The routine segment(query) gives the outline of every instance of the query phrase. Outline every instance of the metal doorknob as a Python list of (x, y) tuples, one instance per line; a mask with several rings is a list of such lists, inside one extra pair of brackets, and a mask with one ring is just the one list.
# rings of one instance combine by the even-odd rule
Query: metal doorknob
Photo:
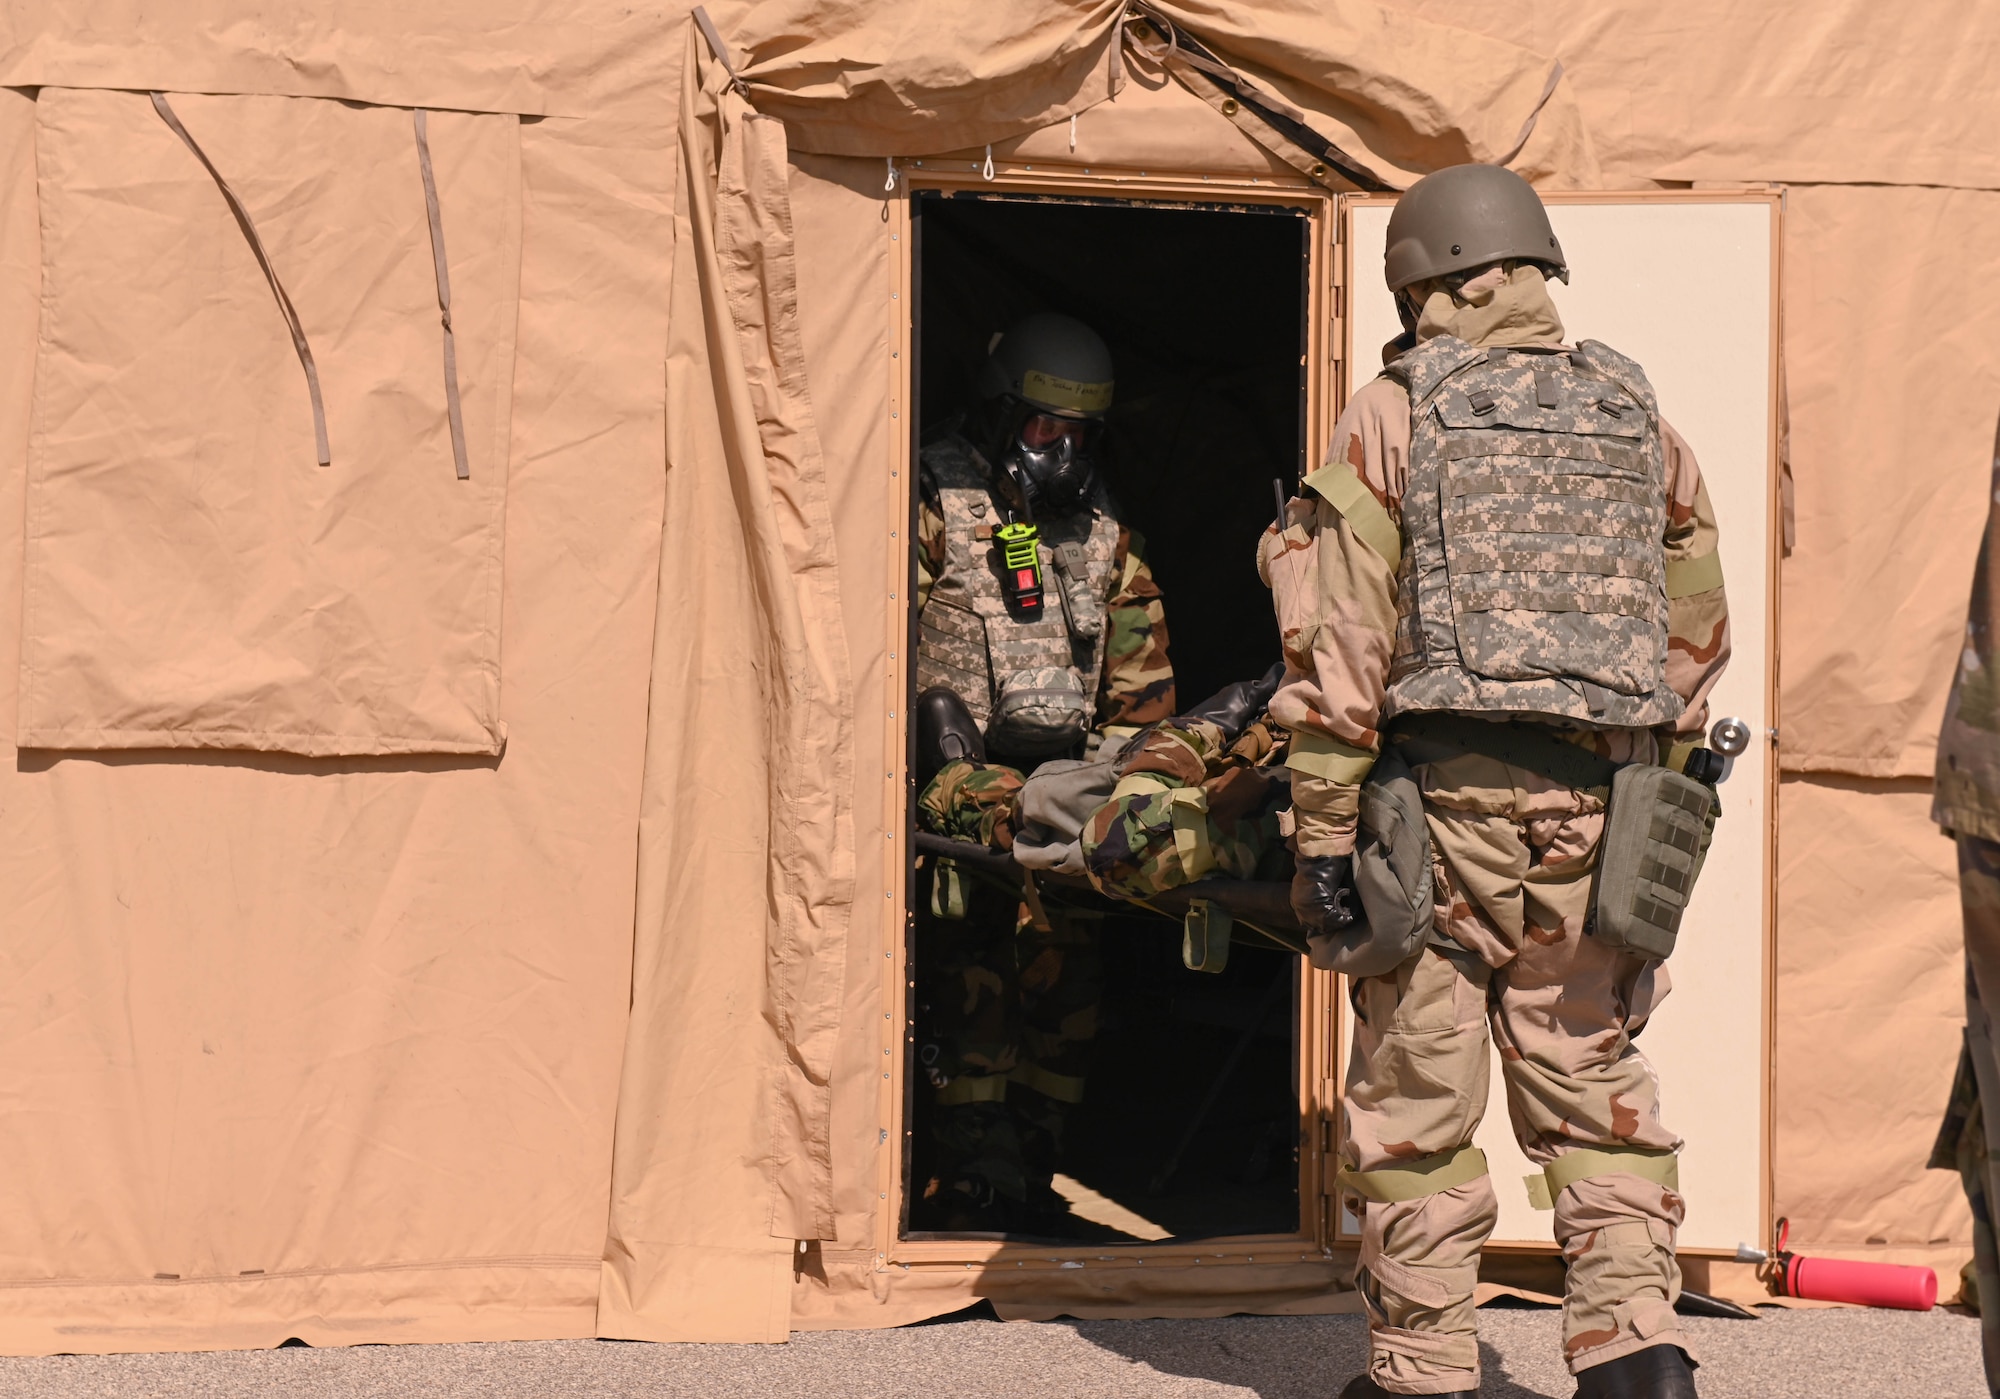
[(1726, 757), (1733, 757), (1741, 754), (1749, 748), (1753, 730), (1742, 720), (1734, 717), (1723, 717), (1712, 726), (1709, 736), (1709, 744), (1712, 749)]

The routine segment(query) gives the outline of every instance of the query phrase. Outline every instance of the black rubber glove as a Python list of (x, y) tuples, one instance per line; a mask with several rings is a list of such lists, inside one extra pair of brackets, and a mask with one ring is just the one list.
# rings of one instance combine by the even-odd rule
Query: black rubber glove
[(1302, 927), (1310, 934), (1328, 934), (1340, 932), (1353, 925), (1356, 920), (1351, 855), (1302, 857), (1298, 859), (1290, 893), (1291, 906)]
[(1234, 742), (1249, 724), (1261, 715), (1280, 686), (1286, 671), (1285, 662), (1279, 661), (1257, 680), (1234, 682), (1196, 706), (1174, 717), (1169, 723), (1184, 726), (1196, 720), (1215, 723), (1224, 732), (1226, 742)]

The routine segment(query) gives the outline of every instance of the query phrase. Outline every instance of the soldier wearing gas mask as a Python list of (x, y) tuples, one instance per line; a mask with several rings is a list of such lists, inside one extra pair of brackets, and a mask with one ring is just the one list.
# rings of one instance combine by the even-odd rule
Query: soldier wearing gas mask
[[(996, 336), (976, 381), (980, 401), (924, 444), (919, 468), (916, 762), (920, 820), (941, 833), (967, 832), (1004, 849), (1012, 840), (1004, 816), (1026, 773), (1051, 758), (1082, 757), (1106, 734), (1167, 718), (1176, 707), (1160, 593), (1097, 468), (1113, 386), (1112, 357), (1099, 335), (1072, 317), (1042, 312)], [(1084, 1097), (1084, 1059), (1095, 1033), (1100, 977), (1095, 924), (1054, 909), (1024, 918), (1017, 897), (971, 881), (949, 883), (932, 865), (930, 896), (919, 910), (919, 1072), (929, 1091), (929, 1176), (911, 1210), (916, 1228), (1034, 1233), (1065, 1208), (1050, 1188), (1069, 1111)]]
[(1110, 352), (1093, 330), (1070, 317), (1046, 312), (1028, 317), (997, 337), (976, 381), (982, 401), (922, 448), (918, 576), (920, 725), (956, 697), (993, 760), (1024, 768), (1051, 757), (1072, 755), (1105, 726), (1140, 725), (1173, 713), (1173, 682), (1157, 588), (1096, 469), (1113, 385)]

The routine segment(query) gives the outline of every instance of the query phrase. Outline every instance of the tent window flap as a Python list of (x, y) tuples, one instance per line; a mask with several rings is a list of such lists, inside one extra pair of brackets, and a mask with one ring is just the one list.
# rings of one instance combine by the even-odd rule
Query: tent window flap
[(44, 88), (36, 105), (43, 290), (30, 450), (19, 744), (53, 749), (222, 747), (312, 754), (497, 753), (504, 742), (499, 686), (502, 543), (521, 246), (519, 119), (509, 114), (428, 113), (378, 107), (321, 99), (172, 94), (172, 125), (146, 93)]

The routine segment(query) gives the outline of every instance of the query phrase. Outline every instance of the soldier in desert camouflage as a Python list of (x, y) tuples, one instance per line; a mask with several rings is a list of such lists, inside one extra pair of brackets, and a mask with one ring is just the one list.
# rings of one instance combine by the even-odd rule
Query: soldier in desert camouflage
[[(1161, 599), (1142, 552), (1096, 469), (1096, 453), (1113, 390), (1112, 360), (1100, 336), (1073, 318), (1044, 312), (997, 336), (977, 381), (980, 403), (927, 440), (921, 454), (918, 535), (918, 820), (933, 832), (1007, 848), (1014, 798), (1027, 771), (1050, 758), (1080, 756), (1106, 735), (1171, 716), (1176, 702)], [(938, 894), (919, 909), (919, 1072), (928, 1084), (933, 1171), (911, 1213), (918, 1228), (1025, 1230), (1064, 1208), (1049, 1187), (1069, 1112), (1084, 1094), (1087, 1052), (1096, 1030), (1100, 959), (1095, 923), (1058, 909), (1032, 919), (1011, 894), (973, 882), (961, 901)], [(1025, 576), (1009, 565), (1009, 538), (1039, 561)]]
[(1996, 434), (1987, 526), (1977, 559), (1964, 641), (1938, 744), (1933, 818), (1957, 843), (1964, 931), (1967, 1021), (1957, 1080), (1930, 1165), (1959, 1171), (1973, 1215), (1975, 1289), (1981, 1317), (1983, 1357), (1990, 1391), (2000, 1396), (2000, 1252), (1995, 1246), (1994, 1207), (1999, 1200), (1990, 1144), (2000, 1133), (2000, 1033), (1993, 1022), (2000, 1011), (2000, 678), (1995, 651), (2000, 595), (1994, 588), (1996, 541), (2000, 541), (2000, 434)]
[(1472, 747), (1415, 767), (1433, 851), (1436, 915), (1428, 944), (1389, 974), (1358, 979), (1342, 1148), (1341, 1192), (1365, 1217), (1357, 1282), (1369, 1316), (1372, 1357), (1342, 1399), (1395, 1394), (1473, 1395), (1480, 1385), (1474, 1297), (1480, 1251), (1496, 1220), (1495, 1189), (1472, 1139), (1487, 1104), (1488, 1026), (1500, 1050), (1514, 1131), (1544, 1185), (1568, 1268), (1563, 1350), (1583, 1396), (1692, 1397), (1691, 1345), (1676, 1321), (1677, 1137), (1661, 1122), (1658, 1077), (1632, 1042), (1669, 989), (1665, 968), (1596, 939), (1585, 926), (1613, 763), (1667, 761), (1698, 736), (1730, 646), (1715, 519), (1689, 447), (1661, 418), (1640, 367), (1597, 343), (1569, 344), (1544, 278), (1568, 269), (1533, 188), (1504, 168), (1464, 165), (1428, 176), (1404, 195), (1390, 222), (1387, 272), (1407, 333), (1385, 350), (1386, 373), (1356, 392), (1336, 427), (1329, 456), (1263, 543), (1259, 565), (1273, 590), (1289, 672), (1271, 711), (1290, 731), (1297, 857), (1293, 905), (1307, 928), (1336, 935), (1349, 917), (1359, 791), (1386, 739), (1479, 716), (1527, 746), (1601, 761), (1604, 784), (1563, 782)]

